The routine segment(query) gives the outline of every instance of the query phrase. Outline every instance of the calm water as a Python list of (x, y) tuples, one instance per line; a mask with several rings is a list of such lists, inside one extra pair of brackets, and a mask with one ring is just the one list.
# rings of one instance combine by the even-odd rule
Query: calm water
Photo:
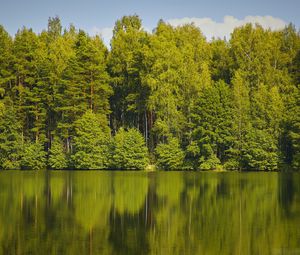
[(161, 172), (157, 173), (125, 172), (102, 172), (96, 171), (82, 172), (31, 172), (12, 171), (0, 173), (0, 255), (17, 254), (130, 254), (156, 254), (163, 255), (206, 254), (226, 254), (230, 255), (239, 254), (300, 254), (300, 174), (264, 173), (211, 173)]

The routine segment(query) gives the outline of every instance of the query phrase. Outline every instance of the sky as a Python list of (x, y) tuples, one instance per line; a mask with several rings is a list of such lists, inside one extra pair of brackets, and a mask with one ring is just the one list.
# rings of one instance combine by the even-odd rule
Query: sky
[(110, 39), (115, 21), (125, 15), (138, 14), (142, 19), (145, 30), (151, 31), (156, 25), (160, 18), (174, 26), (192, 22), (199, 27), (208, 39), (212, 37), (228, 38), (235, 27), (240, 26), (248, 22), (259, 23), (265, 28), (280, 29), (291, 22), (298, 28), (300, 27), (300, 0), (246, 0), (228, 0), (224, 1), (210, 0), (127, 0), (111, 0), (109, 1), (90, 0), (0, 0), (0, 23), (12, 36), (16, 33), (18, 29), (24, 26), (32, 28), (37, 33), (47, 28), (47, 22), (49, 17), (59, 16), (64, 27), (68, 27), (71, 22), (77, 28), (83, 29), (92, 35), (100, 33), (107, 45)]

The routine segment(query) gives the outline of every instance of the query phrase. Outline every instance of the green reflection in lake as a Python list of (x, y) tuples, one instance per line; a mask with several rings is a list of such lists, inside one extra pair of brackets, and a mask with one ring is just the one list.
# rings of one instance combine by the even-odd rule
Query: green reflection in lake
[(9, 171), (0, 173), (0, 254), (117, 254), (181, 254), (293, 254), (300, 254), (300, 173), (235, 173), (157, 172), (153, 173), (137, 172), (70, 171), (36, 172)]

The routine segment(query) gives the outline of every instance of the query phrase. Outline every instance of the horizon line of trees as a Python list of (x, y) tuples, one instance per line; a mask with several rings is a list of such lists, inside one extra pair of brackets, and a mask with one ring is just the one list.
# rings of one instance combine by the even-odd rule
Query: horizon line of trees
[(143, 30), (141, 20), (137, 15), (121, 17), (115, 24), (110, 50), (106, 47), (99, 36), (90, 36), (82, 30), (77, 30), (73, 25), (63, 30), (59, 17), (49, 18), (47, 29), (38, 34), (25, 27), (19, 30), (13, 39), (0, 24), (0, 169), (144, 169), (149, 164), (155, 164), (162, 169), (210, 170), (222, 168), (236, 170), (275, 170), (287, 167), (300, 169), (300, 34), (292, 24), (279, 31), (264, 29), (259, 25), (247, 24), (234, 30), (229, 41), (218, 39), (208, 41), (194, 24), (174, 27), (160, 20), (152, 34)]

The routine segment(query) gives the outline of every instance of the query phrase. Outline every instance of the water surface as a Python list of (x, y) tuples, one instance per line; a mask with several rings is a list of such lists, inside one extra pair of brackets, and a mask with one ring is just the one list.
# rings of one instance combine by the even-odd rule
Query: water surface
[(162, 255), (233, 254), (300, 254), (300, 173), (236, 173), (184, 172), (155, 172), (151, 173), (139, 172), (71, 171), (34, 172), (28, 171), (1, 171), (0, 176), (0, 254), (81, 254), (157, 254)]

